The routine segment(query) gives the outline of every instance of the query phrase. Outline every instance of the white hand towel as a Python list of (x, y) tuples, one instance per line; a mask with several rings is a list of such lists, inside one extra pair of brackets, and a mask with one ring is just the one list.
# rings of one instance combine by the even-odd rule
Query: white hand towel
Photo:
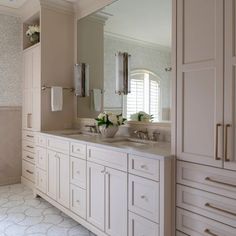
[(102, 94), (101, 89), (93, 89), (93, 94), (94, 106), (94, 110), (98, 112), (100, 112), (102, 109)]
[(62, 111), (63, 105), (63, 88), (61, 87), (52, 87), (51, 90), (51, 109), (53, 112), (58, 111)]

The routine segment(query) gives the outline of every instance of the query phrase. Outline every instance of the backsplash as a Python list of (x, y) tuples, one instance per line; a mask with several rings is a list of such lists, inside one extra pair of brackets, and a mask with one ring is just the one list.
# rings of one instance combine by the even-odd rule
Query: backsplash
[[(171, 123), (164, 122), (162, 123), (146, 123), (130, 122), (126, 125), (122, 126), (121, 125), (117, 134), (118, 135), (134, 137), (136, 137), (136, 135), (134, 132), (135, 130), (144, 131), (148, 130), (149, 136), (151, 137), (154, 131), (155, 132), (160, 133), (159, 138), (158, 136), (158, 141), (165, 142), (171, 142)], [(89, 128), (85, 127), (85, 125), (94, 125), (95, 121), (94, 119), (88, 118), (78, 118), (76, 122), (74, 124), (74, 128), (79, 129), (83, 131), (89, 131)]]

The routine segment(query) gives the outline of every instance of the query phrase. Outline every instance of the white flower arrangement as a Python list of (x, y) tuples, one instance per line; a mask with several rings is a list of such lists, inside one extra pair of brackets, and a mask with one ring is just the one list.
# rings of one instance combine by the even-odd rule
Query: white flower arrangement
[(30, 37), (31, 36), (35, 34), (39, 34), (40, 32), (40, 27), (37, 25), (31, 25), (33, 26), (28, 26), (28, 30), (26, 32), (26, 36)]
[(140, 112), (133, 114), (130, 116), (131, 121), (147, 122), (152, 122), (153, 118), (153, 115), (147, 114), (146, 112), (140, 111)]
[(109, 113), (103, 112), (105, 113), (100, 113), (96, 119), (95, 120), (97, 121), (97, 125), (100, 126), (101, 126), (105, 125), (106, 127), (111, 126), (119, 126), (124, 124), (126, 120), (127, 119), (123, 118), (122, 114), (116, 115), (118, 114)]

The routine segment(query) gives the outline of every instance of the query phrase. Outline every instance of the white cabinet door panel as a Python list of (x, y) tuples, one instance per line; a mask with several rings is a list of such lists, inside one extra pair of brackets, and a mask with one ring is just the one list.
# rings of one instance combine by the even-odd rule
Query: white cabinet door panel
[(87, 178), (88, 182), (87, 187), (87, 218), (88, 222), (89, 222), (100, 229), (104, 231), (105, 229), (105, 168), (104, 166), (88, 162), (87, 165)]
[(70, 156), (59, 153), (61, 154), (58, 154), (57, 165), (57, 187), (58, 185), (57, 194), (57, 199), (60, 204), (68, 208), (69, 208), (70, 191), (70, 187), (69, 185), (70, 181), (69, 172), (69, 157)]
[(47, 195), (52, 198), (52, 199), (57, 200), (57, 164), (57, 156), (56, 152), (48, 150), (47, 153)]
[(223, 51), (223, 36), (224, 32), (223, 28), (224, 4), (224, 0), (178, 0), (177, 3), (177, 105), (178, 109), (177, 114), (177, 157), (182, 160), (219, 167), (222, 167), (223, 161), (223, 93), (224, 74), (223, 65), (224, 58)]
[(106, 233), (113, 236), (127, 236), (127, 211), (128, 205), (127, 201), (128, 197), (127, 188), (127, 173), (125, 173), (110, 168), (106, 168)]

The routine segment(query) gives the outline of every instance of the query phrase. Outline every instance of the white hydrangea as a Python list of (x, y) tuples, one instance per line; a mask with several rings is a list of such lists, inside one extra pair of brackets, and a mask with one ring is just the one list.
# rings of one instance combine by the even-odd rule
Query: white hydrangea
[(40, 27), (37, 25), (31, 25), (33, 26), (29, 26), (27, 32), (26, 30), (26, 35), (29, 36), (31, 36), (36, 33), (40, 33)]
[(111, 114), (109, 115), (108, 116), (108, 120), (112, 123), (114, 124), (112, 125), (118, 125), (118, 120), (117, 115)]

